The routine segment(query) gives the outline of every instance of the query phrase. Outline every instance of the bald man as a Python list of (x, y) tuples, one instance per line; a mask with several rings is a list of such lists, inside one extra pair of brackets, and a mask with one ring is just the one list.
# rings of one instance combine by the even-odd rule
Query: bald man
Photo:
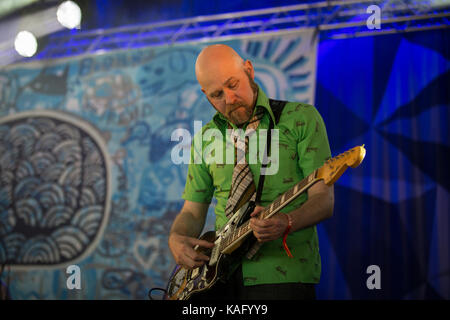
[[(285, 105), (278, 123), (274, 125), (275, 130), (279, 130), (279, 170), (275, 175), (266, 176), (260, 204), (251, 215), (250, 224), (254, 237), (263, 245), (252, 259), (242, 258), (242, 263), (238, 266), (225, 283), (220, 282), (207, 291), (192, 296), (197, 299), (315, 299), (315, 284), (319, 283), (321, 270), (316, 224), (332, 216), (334, 201), (333, 187), (328, 187), (322, 182), (317, 183), (278, 213), (268, 219), (258, 219), (258, 214), (279, 196), (323, 164), (331, 155), (324, 123), (316, 109), (309, 104), (290, 102)], [(211, 121), (202, 128), (202, 133), (209, 129), (217, 129), (224, 133), (229, 129), (247, 128), (257, 114), (263, 114), (256, 130), (268, 129), (271, 121), (276, 122), (269, 100), (254, 80), (255, 74), (251, 61), (242, 59), (231, 47), (219, 44), (206, 47), (198, 56), (195, 67), (196, 77), (203, 93), (217, 112)], [(193, 248), (197, 246), (211, 249), (215, 244), (198, 238), (204, 226), (209, 205), (213, 196), (217, 199), (215, 228), (219, 231), (226, 223), (225, 208), (229, 195), (234, 164), (212, 164), (191, 162), (188, 169), (188, 177), (183, 195), (185, 201), (172, 226), (169, 237), (169, 246), (177, 264), (189, 269), (197, 268), (210, 261), (208, 256)], [(261, 163), (248, 165), (256, 182), (260, 179)], [(290, 233), (287, 239), (293, 258), (289, 257), (283, 249), (282, 238), (286, 232)], [(196, 151), (191, 148), (191, 159)]]

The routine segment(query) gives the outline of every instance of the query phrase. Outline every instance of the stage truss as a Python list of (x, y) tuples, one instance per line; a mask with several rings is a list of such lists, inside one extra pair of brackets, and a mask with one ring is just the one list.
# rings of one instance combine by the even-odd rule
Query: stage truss
[[(259, 10), (246, 11), (176, 20), (164, 22), (89, 31), (78, 30), (61, 32), (49, 36), (45, 47), (34, 57), (25, 60), (50, 59), (88, 54), (98, 54), (112, 50), (159, 46), (169, 46), (177, 43), (217, 41), (242, 37), (254, 37), (260, 35), (287, 33), (309, 28), (315, 28), (320, 35), (321, 40), (378, 35), (436, 29), (449, 27), (450, 11), (450, 1), (440, 0), (417, 1), (407, 0), (347, 0), (345, 1), (325, 1)], [(368, 19), (375, 13), (367, 10), (372, 4), (380, 9), (381, 19), (379, 29), (370, 29), (367, 24)]]

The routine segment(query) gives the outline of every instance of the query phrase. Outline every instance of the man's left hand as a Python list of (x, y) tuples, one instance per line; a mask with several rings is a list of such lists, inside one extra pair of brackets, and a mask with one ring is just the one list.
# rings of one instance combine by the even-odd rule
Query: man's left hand
[(252, 229), (254, 235), (259, 242), (265, 242), (274, 240), (283, 237), (284, 233), (288, 226), (288, 219), (284, 213), (278, 213), (271, 217), (267, 219), (261, 219), (259, 216), (262, 211), (263, 211), (264, 207), (256, 206), (252, 214), (251, 212), (250, 226)]

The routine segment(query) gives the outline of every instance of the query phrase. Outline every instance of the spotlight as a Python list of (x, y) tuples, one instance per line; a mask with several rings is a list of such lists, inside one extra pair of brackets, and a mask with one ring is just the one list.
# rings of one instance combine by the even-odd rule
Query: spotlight
[(80, 7), (76, 3), (72, 1), (66, 1), (59, 5), (57, 12), (57, 20), (65, 27), (69, 29), (79, 28), (81, 20), (82, 15)]
[(37, 49), (37, 42), (36, 38), (31, 32), (27, 31), (20, 31), (17, 35), (15, 39), (14, 46), (16, 51), (22, 56), (26, 57), (30, 57), (34, 55), (36, 53)]

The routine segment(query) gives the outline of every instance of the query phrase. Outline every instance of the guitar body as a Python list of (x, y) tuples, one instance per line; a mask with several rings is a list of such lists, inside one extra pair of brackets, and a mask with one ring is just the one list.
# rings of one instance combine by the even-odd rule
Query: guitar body
[[(202, 266), (192, 270), (177, 266), (175, 267), (167, 288), (167, 294), (166, 299), (171, 300), (188, 300), (200, 292), (203, 292), (213, 287), (217, 282), (227, 278), (229, 269), (238, 258), (239, 254), (228, 255), (220, 254), (213, 266), (206, 263)], [(215, 242), (217, 239), (214, 231), (209, 231), (201, 236), (200, 239), (211, 242)], [(211, 256), (211, 249), (197, 248), (196, 250), (201, 252), (206, 255)]]
[(231, 234), (241, 225), (244, 219), (249, 217), (255, 206), (252, 202), (244, 204), (217, 235), (215, 231), (210, 231), (202, 235), (200, 239), (215, 243), (214, 249), (203, 248), (198, 246), (194, 249), (210, 257), (210, 261), (202, 266), (191, 270), (182, 267), (177, 265), (172, 273), (168, 285), (166, 292), (166, 299), (171, 300), (187, 300), (197, 293), (205, 291), (209, 289), (219, 281), (224, 280), (230, 275), (229, 272), (232, 266), (237, 263), (245, 253), (249, 246), (256, 241), (254, 238), (249, 237), (239, 242), (238, 245), (234, 245), (233, 250), (228, 250), (231, 255), (220, 251), (222, 240), (227, 238)]
[[(186, 300), (188, 299), (199, 290), (206, 290), (214, 285), (218, 279), (217, 265), (209, 266), (206, 262), (204, 265), (198, 268), (191, 270), (178, 266), (175, 269), (168, 286), (167, 290), (168, 300)], [(204, 234), (200, 239), (215, 243), (216, 238), (214, 230)], [(201, 252), (207, 256), (211, 256), (211, 249), (207, 249), (198, 247), (196, 250)]]

